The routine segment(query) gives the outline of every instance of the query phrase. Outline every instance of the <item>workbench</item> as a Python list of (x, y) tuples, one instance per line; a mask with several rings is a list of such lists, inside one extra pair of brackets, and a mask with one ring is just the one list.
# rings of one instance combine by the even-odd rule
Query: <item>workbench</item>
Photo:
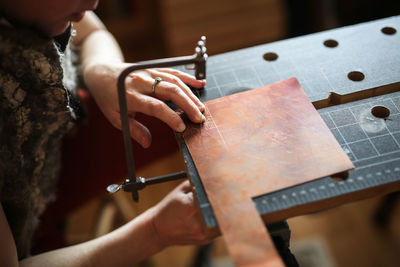
[[(399, 16), (239, 50), (209, 57), (206, 74), (205, 62), (207, 58), (204, 36), (198, 43), (193, 56), (141, 62), (124, 69), (118, 79), (118, 94), (129, 177), (121, 185), (115, 184), (106, 188), (110, 192), (115, 192), (122, 188), (132, 194), (134, 200), (138, 200), (138, 191), (148, 185), (182, 177), (188, 175), (194, 187), (195, 195), (208, 233), (219, 232), (218, 223), (195, 163), (199, 164), (204, 180), (211, 197), (224, 236), (230, 239), (228, 246), (235, 262), (242, 266), (265, 264), (299, 266), (287, 248), (289, 231), (285, 219), (322, 210), (361, 199), (397, 191), (400, 186), (400, 55), (398, 49), (400, 42), (400, 16)], [(225, 103), (224, 112), (235, 114), (237, 121), (241, 123), (255, 112), (261, 112), (261, 116), (244, 125), (244, 132), (239, 128), (228, 128), (227, 132), (232, 134), (234, 144), (247, 143), (241, 133), (246, 135), (254, 120), (268, 119), (266, 131), (276, 124), (278, 130), (270, 134), (282, 133), (279, 119), (289, 116), (298, 118), (294, 121), (303, 125), (303, 129), (295, 125), (289, 126), (288, 137), (300, 130), (302, 136), (308, 131), (308, 137), (301, 143), (287, 142), (295, 148), (305, 144), (286, 166), (279, 163), (288, 162), (288, 157), (281, 157), (280, 152), (294, 153), (291, 148), (273, 146), (278, 152), (277, 169), (272, 172), (274, 159), (268, 151), (258, 157), (262, 172), (255, 173), (254, 181), (267, 182), (266, 186), (261, 188), (253, 182), (249, 176), (253, 162), (240, 159), (249, 150), (237, 150), (232, 158), (228, 157), (230, 150), (213, 119), (211, 125), (189, 126), (184, 133), (176, 134), (188, 171), (147, 179), (136, 177), (131, 146), (125, 90), (125, 79), (130, 72), (144, 68), (167, 67), (175, 65), (194, 64), (196, 78), (207, 78), (207, 85), (201, 89), (194, 90), (200, 100), (208, 105)], [(283, 182), (280, 177), (291, 166), (299, 167), (300, 172), (290, 172), (281, 178), (292, 180), (305, 174), (305, 178), (296, 183), (289, 182), (279, 187), (269, 186)], [(272, 241), (262, 228), (264, 223), (258, 218), (259, 213), (275, 241), (275, 248), (282, 244), (283, 250), (278, 249), (284, 263), (273, 250)], [(304, 150), (308, 150), (312, 146), (313, 151), (327, 151), (308, 161), (303, 161)], [(216, 139), (205, 140), (217, 131), (222, 139), (223, 149), (215, 143)], [(331, 170), (331, 166), (345, 154), (335, 154), (341, 148), (347, 156), (343, 162)], [(302, 122), (301, 118), (317, 118), (322, 127)], [(280, 104), (274, 108), (264, 109), (263, 100)], [(316, 142), (324, 131), (331, 141)], [(285, 87), (304, 92), (300, 95), (281, 90)], [(214, 110), (222, 124), (229, 117)], [(319, 161), (321, 173), (309, 179), (318, 168), (314, 167)], [(225, 172), (231, 164), (235, 164), (234, 173)], [(281, 110), (274, 122), (270, 123), (277, 110)], [(245, 93), (232, 95), (257, 88), (252, 94)], [(198, 134), (204, 134), (205, 139), (192, 138)], [(258, 139), (264, 146), (264, 135), (259, 135)], [(309, 103), (301, 109), (295, 109), (302, 103)], [(222, 165), (215, 162), (220, 158), (225, 159)], [(334, 143), (335, 149), (325, 150)], [(248, 233), (244, 229), (257, 229)], [(237, 241), (237, 247), (229, 246)], [(248, 105), (244, 106), (245, 94)], [(192, 151), (197, 158), (192, 159)], [(273, 92), (269, 96), (266, 90)], [(305, 115), (306, 110), (313, 111)], [(215, 132), (206, 132), (213, 128)], [(278, 179), (274, 182), (266, 179)], [(278, 241), (274, 236), (278, 232)], [(301, 169), (308, 164), (309, 168)], [(234, 229), (231, 233), (226, 229)], [(283, 119), (282, 123), (289, 123)]]
[[(216, 55), (210, 57), (207, 63), (207, 84), (205, 88), (195, 92), (202, 102), (239, 92), (256, 88), (292, 77), (296, 77), (325, 122), (355, 166), (349, 173), (348, 177), (327, 177), (253, 198), (254, 203), (261, 216), (267, 224), (284, 220), (291, 217), (319, 211), (354, 201), (399, 190), (400, 186), (400, 27), (400, 16), (379, 20), (322, 32)], [(218, 231), (218, 224), (188, 149), (183, 139), (179, 139), (180, 145), (190, 178), (195, 187), (195, 194), (206, 226), (209, 231)], [(377, 113), (372, 114), (371, 109), (376, 106), (381, 106)], [(183, 67), (177, 67), (185, 72)]]

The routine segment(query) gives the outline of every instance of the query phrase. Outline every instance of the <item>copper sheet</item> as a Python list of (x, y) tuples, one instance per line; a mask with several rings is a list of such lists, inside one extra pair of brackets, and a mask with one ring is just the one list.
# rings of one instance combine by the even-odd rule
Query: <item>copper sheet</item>
[(287, 80), (249, 91), (206, 102), (206, 122), (201, 125), (190, 125), (183, 135), (195, 164), (232, 257), (237, 266), (284, 266), (251, 199), (252, 197), (264, 194), (344, 171), (354, 167), (321, 118), (295, 78)]

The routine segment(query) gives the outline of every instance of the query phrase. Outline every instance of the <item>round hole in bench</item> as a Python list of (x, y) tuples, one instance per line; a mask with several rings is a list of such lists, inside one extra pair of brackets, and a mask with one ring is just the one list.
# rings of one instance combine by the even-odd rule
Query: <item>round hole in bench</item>
[(267, 61), (274, 61), (278, 59), (278, 55), (276, 53), (272, 52), (267, 52), (269, 53), (265, 53), (263, 56), (263, 58)]
[(358, 71), (352, 71), (347, 74), (349, 75), (347, 75), (350, 80), (355, 81), (360, 81), (364, 80), (365, 76), (362, 72)]
[(336, 40), (330, 39), (326, 40), (325, 40), (323, 44), (327, 47), (332, 48), (337, 47), (339, 44)]
[(381, 32), (387, 35), (392, 35), (396, 33), (396, 29), (392, 27), (385, 27), (381, 29)]
[(390, 116), (390, 110), (387, 108), (383, 106), (374, 106), (371, 110), (372, 115), (378, 118), (380, 118), (384, 119)]

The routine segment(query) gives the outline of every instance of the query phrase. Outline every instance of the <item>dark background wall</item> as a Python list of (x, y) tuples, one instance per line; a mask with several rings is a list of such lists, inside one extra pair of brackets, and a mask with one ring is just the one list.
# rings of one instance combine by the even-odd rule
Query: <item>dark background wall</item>
[(287, 38), (352, 24), (400, 14), (400, 0), (245, 0), (199, 0), (100, 0), (100, 4), (96, 12), (103, 20), (111, 32), (116, 36), (122, 47), (128, 61), (136, 61), (146, 59), (191, 54), (195, 44), (201, 35), (207, 35), (208, 41), (207, 47), (210, 55)]

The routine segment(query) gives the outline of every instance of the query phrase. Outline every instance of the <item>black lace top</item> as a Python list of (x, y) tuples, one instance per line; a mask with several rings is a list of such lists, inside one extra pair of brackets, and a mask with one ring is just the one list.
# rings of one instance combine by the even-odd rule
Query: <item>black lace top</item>
[(62, 45), (57, 45), (53, 39), (41, 36), (32, 30), (12, 27), (6, 23), (0, 23), (0, 200), (12, 231), (17, 248), (19, 260), (29, 255), (31, 239), (38, 222), (38, 218), (45, 208), (46, 204), (53, 198), (60, 162), (60, 145), (61, 139), (72, 122), (73, 113), (69, 104), (69, 94), (65, 88), (66, 83), (62, 66), (66, 59), (65, 54), (61, 52)]

